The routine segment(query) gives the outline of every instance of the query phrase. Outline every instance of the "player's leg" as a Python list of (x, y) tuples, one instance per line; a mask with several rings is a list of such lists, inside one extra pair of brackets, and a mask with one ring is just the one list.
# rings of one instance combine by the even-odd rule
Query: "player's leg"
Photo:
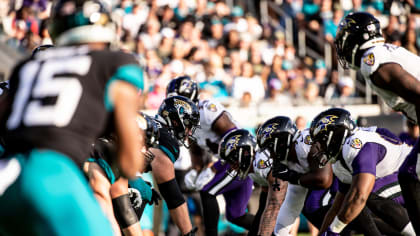
[(419, 180), (420, 174), (420, 169), (419, 146), (419, 140), (417, 140), (416, 144), (411, 152), (407, 157), (403, 164), (400, 168), (398, 176), (399, 181), (409, 217), (417, 235), (420, 235), (420, 184)]
[(175, 173), (174, 166), (172, 162), (160, 149), (156, 149), (152, 148), (152, 151), (155, 157), (151, 164), (153, 172), (152, 172), (156, 180), (160, 192), (167, 205), (172, 219), (178, 227), (183, 235), (189, 233), (192, 229), (192, 225), (189, 216), (187, 204), (183, 196), (175, 179)]
[(259, 207), (253, 221), (251, 228), (248, 233), (248, 236), (257, 235), (261, 218), (262, 215), (266, 206), (268, 191), (267, 187), (262, 187), (261, 190), (259, 201)]
[[(1, 197), (1, 208), (6, 207), (6, 209), (0, 209), (1, 213), (2, 211), (12, 210), (5, 205), (14, 205), (13, 201), (10, 197), (17, 197), (13, 200), (22, 201), (18, 204), (27, 209), (19, 209), (24, 210), (33, 217), (37, 216), (35, 220), (36, 224), (31, 225), (35, 235), (113, 235), (110, 225), (94, 196), (80, 169), (67, 157), (54, 151), (42, 150), (34, 150), (29, 153), (29, 157), (21, 158), (21, 174), (14, 186)], [(24, 220), (29, 221), (34, 220), (16, 215), (8, 215), (12, 218), (6, 221), (11, 223), (10, 227), (22, 227), (19, 221)], [(3, 213), (0, 221), (5, 219)], [(17, 210), (22, 207), (16, 207)]]
[(113, 209), (117, 220), (119, 225), (122, 231), (125, 236), (131, 235), (135, 236), (133, 235), (141, 236), (142, 232), (140, 227), (140, 223), (136, 213), (132, 207), (128, 190), (128, 180), (124, 178), (120, 178), (110, 187), (110, 192), (112, 200)]
[(254, 219), (254, 215), (246, 212), (247, 206), (252, 193), (252, 189), (253, 181), (248, 177), (245, 179), (240, 181), (236, 179), (231, 183), (222, 191), (225, 198), (226, 204), (226, 216), (229, 221), (233, 223), (246, 229), (250, 230)]

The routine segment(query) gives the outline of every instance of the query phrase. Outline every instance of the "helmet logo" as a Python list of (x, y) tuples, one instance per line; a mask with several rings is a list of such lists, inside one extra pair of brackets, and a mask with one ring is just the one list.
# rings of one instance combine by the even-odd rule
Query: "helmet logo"
[(181, 115), (182, 114), (185, 112), (189, 113), (190, 114), (192, 113), (192, 109), (190, 105), (186, 102), (182, 100), (176, 99), (174, 99), (174, 104), (176, 108), (177, 108)]
[(363, 58), (363, 62), (368, 65), (371, 66), (373, 66), (375, 62), (375, 58), (373, 53), (369, 53), (366, 57)]
[(279, 123), (273, 123), (275, 124), (270, 124), (266, 127), (264, 129), (262, 132), (262, 138), (261, 143), (264, 143), (267, 138), (271, 138), (271, 135), (276, 128), (277, 128), (278, 124)]
[(342, 28), (345, 30), (349, 28), (353, 25), (357, 24), (355, 20), (351, 18), (346, 19), (344, 22), (343, 20)]
[(239, 135), (236, 135), (232, 137), (226, 142), (225, 155), (226, 156), (228, 156), (232, 151), (236, 149), (241, 136), (241, 135), (237, 134)]
[(362, 141), (358, 138), (356, 138), (352, 140), (350, 146), (356, 149), (361, 149), (363, 144), (362, 145)]
[(192, 85), (193, 83), (189, 80), (183, 80), (181, 83), (181, 85), (179, 89), (179, 93), (180, 91), (181, 93), (185, 91), (190, 90), (192, 89)]
[(328, 125), (332, 124), (338, 117), (334, 115), (327, 115), (319, 121), (315, 130), (314, 131), (314, 135), (316, 136), (319, 132), (323, 131), (327, 131)]

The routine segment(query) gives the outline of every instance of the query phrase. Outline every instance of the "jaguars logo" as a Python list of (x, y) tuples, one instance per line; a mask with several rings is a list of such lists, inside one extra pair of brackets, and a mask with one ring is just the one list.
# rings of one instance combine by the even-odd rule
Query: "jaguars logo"
[(317, 126), (314, 131), (314, 135), (316, 135), (322, 131), (327, 131), (328, 125), (332, 124), (338, 117), (334, 115), (327, 115), (318, 122)]
[(232, 137), (226, 142), (225, 152), (225, 156), (228, 156), (232, 151), (236, 149), (240, 139), (241, 135), (236, 135)]
[(362, 145), (362, 141), (358, 138), (356, 138), (352, 140), (350, 146), (356, 149), (361, 149), (363, 144)]
[(307, 135), (304, 139), (304, 143), (307, 145), (312, 145), (312, 141), (310, 135)]
[(176, 99), (174, 99), (174, 102), (175, 106), (178, 110), (180, 114), (184, 114), (186, 112), (191, 114), (192, 113), (192, 109), (190, 105), (186, 102), (182, 100)]
[(262, 130), (262, 138), (261, 142), (262, 144), (265, 143), (265, 140), (272, 137), (271, 136), (271, 135), (277, 127), (279, 125), (276, 123), (272, 124), (270, 124)]
[(368, 65), (371, 66), (373, 66), (375, 62), (375, 58), (373, 53), (368, 54), (366, 57), (363, 58), (363, 62)]

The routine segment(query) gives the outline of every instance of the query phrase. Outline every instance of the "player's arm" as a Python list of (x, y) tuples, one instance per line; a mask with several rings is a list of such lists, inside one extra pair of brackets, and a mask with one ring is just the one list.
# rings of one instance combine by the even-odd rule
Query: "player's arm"
[(127, 82), (117, 80), (110, 85), (110, 95), (114, 105), (114, 111), (116, 131), (118, 136), (118, 162), (120, 169), (122, 175), (130, 179), (135, 177), (137, 171), (144, 168), (144, 159), (141, 151), (144, 145), (140, 138), (142, 134), (135, 121), (136, 120), (138, 104), (137, 94), (137, 90), (134, 86)]
[(285, 198), (287, 187), (287, 182), (279, 180), (280, 185), (278, 189), (273, 189), (273, 184), (275, 184), (275, 180), (270, 172), (267, 178), (269, 183), (267, 200), (266, 205), (261, 218), (259, 226), (258, 235), (265, 235), (270, 236), (274, 229), (276, 221), (276, 217), (283, 202)]
[(416, 106), (417, 116), (419, 118), (420, 105), (420, 101), (418, 98), (420, 95), (420, 82), (412, 75), (402, 68), (399, 64), (395, 63), (387, 63), (381, 65), (371, 76), (372, 82), (377, 86), (384, 89), (392, 91), (409, 102), (414, 104)]
[(115, 218), (113, 208), (110, 192), (111, 184), (106, 176), (106, 175), (102, 168), (97, 164), (93, 162), (84, 162), (83, 170), (88, 178), (90, 187), (92, 188), (94, 195), (101, 207), (110, 222), (113, 229), (115, 235), (120, 235), (120, 229), (118, 224)]
[(350, 189), (346, 195), (342, 204), (342, 206), (337, 216), (334, 220), (330, 226), (333, 232), (340, 233), (343, 228), (352, 221), (358, 216), (365, 206), (368, 198), (373, 188), (375, 181), (375, 176), (370, 173), (361, 173), (354, 176), (352, 182)]
[(338, 191), (334, 199), (333, 204), (325, 216), (321, 227), (319, 231), (321, 233), (326, 231), (328, 227), (336, 216), (337, 216), (338, 213), (344, 200), (345, 194), (344, 194), (339, 191)]
[(326, 189), (330, 187), (333, 181), (333, 176), (331, 164), (327, 164), (325, 167), (321, 168), (317, 165), (314, 164), (309, 161), (310, 165), (310, 171), (307, 173), (301, 176), (299, 180), (300, 184), (301, 185), (308, 188), (317, 189)]

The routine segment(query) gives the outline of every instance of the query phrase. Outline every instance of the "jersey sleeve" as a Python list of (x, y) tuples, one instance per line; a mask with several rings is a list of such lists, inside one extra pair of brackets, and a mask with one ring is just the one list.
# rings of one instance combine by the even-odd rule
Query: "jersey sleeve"
[(138, 91), (143, 91), (144, 87), (144, 72), (140, 67), (137, 61), (133, 55), (120, 52), (119, 53), (115, 53), (115, 55), (110, 54), (113, 58), (112, 61), (116, 63), (113, 73), (109, 79), (106, 83), (105, 90), (105, 105), (108, 111), (113, 109), (113, 102), (110, 98), (109, 89), (114, 82), (118, 81), (124, 81), (129, 83), (133, 85)]
[[(272, 159), (268, 158), (268, 153), (266, 153), (258, 152), (253, 162), (253, 166), (255, 174), (264, 179), (267, 179), (268, 176), (271, 171), (272, 163)], [(267, 152), (269, 151), (264, 151)]]
[(200, 125), (209, 130), (211, 130), (211, 128), (214, 123), (223, 113), (226, 110), (223, 105), (216, 101), (210, 100), (206, 100), (200, 103)]
[(360, 70), (362, 74), (365, 78), (369, 78), (380, 66), (381, 65), (393, 61), (390, 58), (391, 54), (388, 48), (386, 47), (393, 47), (390, 45), (385, 44), (387, 45), (373, 47), (365, 52), (361, 59), (361, 65)]
[(167, 155), (170, 160), (174, 163), (179, 158), (180, 152), (178, 141), (170, 134), (168, 130), (164, 128), (160, 128), (159, 131), (160, 131), (159, 144), (158, 148)]
[(386, 148), (382, 145), (377, 143), (370, 142), (365, 144), (364, 144), (359, 153), (357, 154), (352, 163), (353, 172), (353, 176), (362, 173), (369, 173), (375, 175), (376, 175), (376, 166), (385, 156), (386, 152)]

